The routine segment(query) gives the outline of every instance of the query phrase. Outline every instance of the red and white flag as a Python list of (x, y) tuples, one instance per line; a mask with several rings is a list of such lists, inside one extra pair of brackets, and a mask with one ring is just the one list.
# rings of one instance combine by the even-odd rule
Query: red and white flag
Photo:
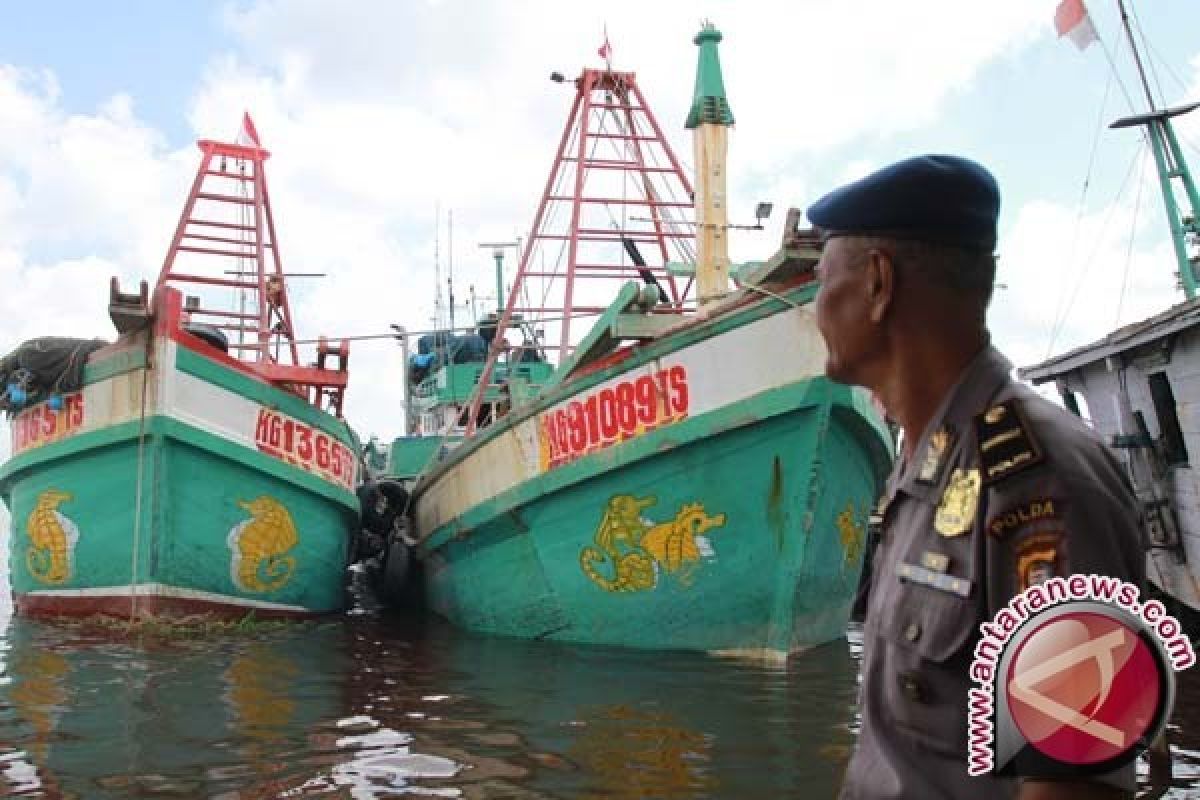
[(242, 124), (242, 133), (255, 147), (260, 147), (261, 144), (257, 130), (248, 112), (244, 112)]
[(1098, 35), (1085, 6), (1083, 0), (1062, 0), (1056, 9), (1055, 18), (1055, 29), (1060, 37), (1066, 36), (1081, 50), (1085, 49), (1093, 42), (1098, 40)]
[(606, 26), (604, 32), (604, 40), (602, 46), (597, 51), (598, 55), (607, 62), (611, 59), (612, 49), (608, 38)]

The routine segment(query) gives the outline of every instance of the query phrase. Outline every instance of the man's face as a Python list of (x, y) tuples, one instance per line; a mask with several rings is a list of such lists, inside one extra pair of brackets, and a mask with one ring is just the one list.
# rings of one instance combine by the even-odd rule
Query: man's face
[(843, 383), (864, 385), (862, 368), (876, 343), (877, 327), (871, 322), (866, 267), (869, 252), (860, 239), (845, 236), (832, 238), (826, 242), (817, 270), (821, 286), (816, 299), (817, 325), (827, 347), (826, 373), (831, 379)]

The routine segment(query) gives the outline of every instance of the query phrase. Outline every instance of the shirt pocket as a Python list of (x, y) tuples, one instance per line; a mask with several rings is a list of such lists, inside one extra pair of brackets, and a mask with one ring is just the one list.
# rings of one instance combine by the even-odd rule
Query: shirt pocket
[[(966, 751), (967, 694), (972, 643), (977, 635), (979, 586), (971, 537), (980, 535), (973, 530), (951, 542), (941, 541), (937, 546), (942, 554), (950, 553), (950, 566), (938, 581), (942, 588), (934, 585), (932, 570), (915, 578), (902, 578), (899, 573), (903, 563), (920, 567), (921, 550), (898, 563), (893, 596), (877, 630), (888, 657), (880, 676), (884, 684), (880, 693), (891, 717), (906, 736), (937, 752), (958, 754)], [(935, 539), (925, 539), (932, 545)]]

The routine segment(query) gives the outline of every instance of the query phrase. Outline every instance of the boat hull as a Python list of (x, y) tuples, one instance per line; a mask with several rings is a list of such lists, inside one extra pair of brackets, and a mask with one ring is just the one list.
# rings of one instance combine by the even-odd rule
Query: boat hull
[[(167, 337), (152, 337), (149, 362), (144, 335), (140, 343), (88, 365), (90, 379), (57, 416), (42, 408), (28, 409), (13, 420), (15, 455), (0, 472), (0, 489), (11, 514), (9, 574), (17, 613), (30, 615), (101, 614), (124, 616), (203, 613), (222, 615), (303, 616), (337, 610), (343, 605), (343, 578), (348, 541), (358, 514), (351, 471), (334, 482), (270, 448), (272, 428), (282, 438), (280, 419), (321, 439), (325, 451), (351, 452), (352, 436), (338, 420), (309, 407), (301, 399), (241, 374), (213, 353), (187, 347)], [(42, 420), (39, 436), (26, 415)]]
[[(415, 518), (431, 608), (463, 627), (488, 634), (660, 649), (686, 649), (776, 657), (842, 636), (860, 577), (866, 522), (891, 456), (883, 428), (863, 394), (819, 377), (824, 358), (807, 308), (766, 315), (761, 308), (697, 333), (669, 337), (653, 352), (551, 395), (525, 419), (458, 454), (417, 490)], [(686, 409), (649, 430), (642, 426), (618, 442), (588, 449), (583, 435), (574, 437), (584, 450), (572, 457), (570, 432), (554, 441), (555, 412), (612, 388), (668, 372), (661, 385), (671, 395), (670, 372), (678, 368), (687, 385)], [(765, 344), (792, 333), (808, 333), (795, 352), (781, 356)], [(721, 364), (731, 364), (726, 382), (711, 379)], [(503, 456), (532, 450), (537, 458)]]

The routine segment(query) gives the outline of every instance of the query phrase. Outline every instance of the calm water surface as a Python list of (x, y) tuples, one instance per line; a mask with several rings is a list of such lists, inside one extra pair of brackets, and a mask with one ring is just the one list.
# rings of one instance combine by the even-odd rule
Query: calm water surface
[[(225, 635), (190, 641), (132, 640), (93, 628), (17, 620), (1, 608), (3, 681), (0, 687), (0, 791), (11, 796), (101, 798), (185, 797), (732, 798), (821, 797), (833, 795), (854, 739), (858, 634), (798, 657), (783, 671), (685, 654), (655, 654), (474, 637), (438, 623), (358, 608), (337, 620), (248, 635)], [(1172, 734), (1176, 747), (1174, 785), (1166, 797), (1200, 796), (1200, 671), (1184, 674)]]

